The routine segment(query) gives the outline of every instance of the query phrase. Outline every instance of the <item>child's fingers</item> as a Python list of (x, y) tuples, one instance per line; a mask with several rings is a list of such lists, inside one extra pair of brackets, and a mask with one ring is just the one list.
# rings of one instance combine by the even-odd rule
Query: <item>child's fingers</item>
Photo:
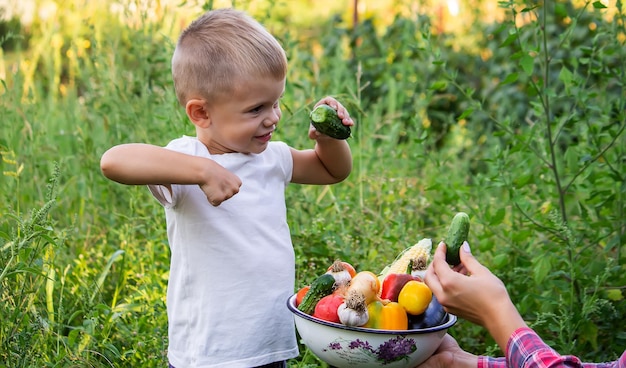
[(314, 108), (322, 104), (325, 104), (331, 107), (337, 111), (337, 114), (344, 124), (350, 126), (354, 125), (354, 122), (351, 117), (347, 109), (338, 101), (334, 98), (329, 96), (325, 96), (327, 97), (322, 98), (319, 102), (315, 104)]

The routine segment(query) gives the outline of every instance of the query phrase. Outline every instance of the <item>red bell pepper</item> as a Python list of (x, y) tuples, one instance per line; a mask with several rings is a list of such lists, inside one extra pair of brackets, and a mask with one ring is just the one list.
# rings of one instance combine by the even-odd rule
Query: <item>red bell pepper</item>
[(398, 301), (398, 296), (400, 292), (406, 283), (412, 280), (422, 281), (420, 277), (410, 275), (412, 274), (391, 274), (387, 275), (383, 281), (381, 295), (381, 299), (388, 299), (389, 301), (396, 302)]

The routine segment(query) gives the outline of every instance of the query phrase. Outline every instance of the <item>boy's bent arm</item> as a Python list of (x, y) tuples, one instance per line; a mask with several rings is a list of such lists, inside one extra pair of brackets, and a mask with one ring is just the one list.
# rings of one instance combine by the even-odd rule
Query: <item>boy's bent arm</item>
[(162, 147), (145, 144), (133, 143), (115, 146), (104, 153), (101, 159), (101, 170), (107, 178), (120, 183), (130, 185), (164, 185), (171, 191), (171, 184), (194, 185), (199, 185), (210, 203), (215, 206), (237, 194), (242, 183), (238, 177), (212, 160), (173, 151)]
[(198, 184), (202, 182), (203, 172), (208, 160), (169, 150), (162, 147), (146, 144), (132, 143), (115, 146), (104, 153), (100, 161), (101, 170), (106, 177), (114, 181), (127, 185), (186, 184)]

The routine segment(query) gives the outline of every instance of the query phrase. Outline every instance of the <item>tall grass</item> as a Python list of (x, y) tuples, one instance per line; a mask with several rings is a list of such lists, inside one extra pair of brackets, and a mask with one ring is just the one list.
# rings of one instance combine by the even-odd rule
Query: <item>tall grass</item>
[[(502, 3), (508, 17), (498, 24), (476, 23), (472, 36), (478, 42), (465, 50), (451, 35), (434, 33), (430, 17), (401, 7), (384, 30), (376, 27), (378, 19), (363, 19), (356, 29), (341, 15), (289, 28), (285, 22), (285, 4), (277, 0), (258, 10), (257, 16), (270, 25), (288, 52), (290, 69), (277, 138), (297, 147), (309, 147), (307, 114), (315, 101), (327, 94), (339, 97), (358, 122), (350, 142), (354, 156), (354, 172), (343, 184), (325, 187), (291, 185), (287, 192), (290, 225), (297, 257), (297, 280), (304, 285), (336, 258), (348, 260), (359, 269), (380, 270), (403, 249), (424, 237), (441, 239), (455, 211), (467, 211), (473, 220), (470, 240), (478, 257), (504, 280), (524, 317), (559, 351), (598, 361), (615, 358), (626, 339), (614, 326), (624, 326), (625, 236), (625, 101), (626, 69), (624, 12), (620, 2), (606, 10), (598, 2), (581, 7), (557, 4), (555, 8)], [(167, 329), (165, 301), (169, 256), (162, 210), (143, 187), (124, 187), (105, 180), (99, 172), (99, 156), (113, 144), (135, 141), (163, 144), (177, 136), (195, 133), (175, 101), (170, 80), (169, 60), (177, 32), (201, 9), (160, 7), (115, 14), (99, 2), (76, 2), (76, 6), (58, 10), (57, 17), (37, 20), (30, 31), (28, 48), (3, 54), (6, 71), (0, 91), (1, 218), (0, 229), (0, 367), (60, 366), (129, 367), (162, 367), (166, 363)], [(451, 331), (465, 349), (477, 354), (501, 354), (484, 330), (461, 320)], [(303, 346), (301, 357), (290, 362), (291, 366), (322, 366)]]

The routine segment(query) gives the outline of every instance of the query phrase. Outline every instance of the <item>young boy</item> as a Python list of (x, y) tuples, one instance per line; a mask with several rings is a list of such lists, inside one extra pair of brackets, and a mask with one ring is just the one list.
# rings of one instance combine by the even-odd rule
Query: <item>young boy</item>
[[(154, 196), (165, 208), (168, 236), (171, 253), (171, 268), (167, 294), (169, 333), (168, 359), (172, 368), (285, 366), (286, 360), (298, 356), (293, 318), (286, 306), (287, 299), (294, 291), (295, 259), (286, 218), (285, 189), (288, 183), (315, 184), (330, 184), (342, 181), (350, 174), (352, 167), (351, 152), (346, 140), (337, 140), (321, 134), (310, 126), (308, 136), (316, 141), (313, 149), (296, 150), (281, 142), (270, 141), (281, 116), (279, 101), (284, 92), (287, 63), (284, 51), (276, 40), (258, 23), (242, 12), (230, 9), (209, 11), (192, 23), (180, 36), (172, 60), (172, 71), (177, 98), (196, 129), (196, 137), (184, 137), (173, 140), (165, 148), (144, 144), (126, 144), (113, 147), (101, 157), (101, 170), (107, 178), (127, 185), (147, 185)], [(334, 107), (345, 126), (354, 124), (345, 108), (333, 98), (327, 97), (316, 103)]]

